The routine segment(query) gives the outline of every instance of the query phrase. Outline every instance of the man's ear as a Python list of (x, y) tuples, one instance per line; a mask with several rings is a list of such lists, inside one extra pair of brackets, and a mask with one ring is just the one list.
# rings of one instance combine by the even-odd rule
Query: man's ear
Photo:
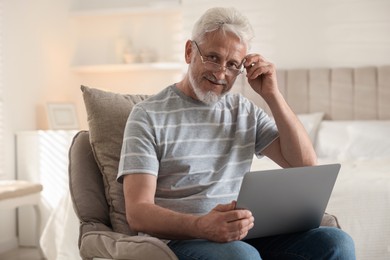
[(185, 60), (187, 64), (190, 64), (192, 55), (192, 50), (193, 50), (192, 46), (192, 42), (191, 40), (187, 40), (185, 47)]

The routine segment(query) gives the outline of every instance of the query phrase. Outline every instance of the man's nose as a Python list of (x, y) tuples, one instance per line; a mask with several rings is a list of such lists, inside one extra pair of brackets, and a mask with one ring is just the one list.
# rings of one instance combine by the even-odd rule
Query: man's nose
[(226, 76), (226, 71), (227, 73), (226, 67), (221, 67), (218, 71), (214, 72), (213, 73), (213, 74), (217, 80), (225, 80)]

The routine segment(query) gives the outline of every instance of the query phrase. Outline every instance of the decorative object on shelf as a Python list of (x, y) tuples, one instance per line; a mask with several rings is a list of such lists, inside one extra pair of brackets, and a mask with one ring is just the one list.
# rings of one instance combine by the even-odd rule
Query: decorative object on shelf
[(123, 55), (125, 47), (127, 43), (127, 40), (122, 37), (120, 37), (115, 40), (115, 48), (116, 62), (121, 63), (123, 62)]
[(47, 106), (48, 119), (50, 128), (54, 130), (64, 130), (79, 129), (79, 126), (77, 118), (75, 105), (71, 103), (48, 103)]
[(156, 52), (149, 48), (145, 48), (147, 47), (143, 48), (142, 48), (139, 53), (139, 61), (142, 63), (146, 63), (155, 62), (157, 60), (157, 56)]
[(118, 63), (125, 63), (127, 64), (132, 63), (136, 61), (136, 55), (134, 52), (132, 41), (124, 37), (120, 37), (116, 39), (115, 43), (115, 47), (116, 59)]
[(126, 50), (123, 55), (123, 59), (124, 63), (129, 64), (136, 62), (137, 58), (137, 57), (134, 53), (130, 52), (126, 52)]

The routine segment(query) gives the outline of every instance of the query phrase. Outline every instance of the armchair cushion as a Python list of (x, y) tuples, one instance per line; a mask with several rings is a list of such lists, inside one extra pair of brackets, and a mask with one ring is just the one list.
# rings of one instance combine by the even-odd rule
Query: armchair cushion
[(122, 185), (116, 181), (124, 130), (127, 119), (134, 105), (148, 97), (147, 95), (128, 95), (109, 92), (84, 86), (81, 87), (88, 118), (88, 123), (90, 135), (90, 142), (95, 159), (100, 170), (103, 175), (103, 180), (106, 198), (109, 206), (109, 212), (113, 231), (118, 232), (123, 234), (134, 235), (127, 223), (125, 212), (124, 197)]
[(325, 213), (322, 219), (320, 226), (324, 226), (335, 227), (341, 229), (341, 227), (338, 220), (336, 216), (328, 213)]
[(113, 232), (101, 231), (91, 231), (93, 232), (88, 232), (83, 235), (80, 250), (80, 255), (85, 259), (91, 259), (97, 257), (111, 259), (157, 259), (161, 260), (170, 259), (178, 259), (175, 255), (164, 242), (154, 237), (134, 236), (129, 236)]

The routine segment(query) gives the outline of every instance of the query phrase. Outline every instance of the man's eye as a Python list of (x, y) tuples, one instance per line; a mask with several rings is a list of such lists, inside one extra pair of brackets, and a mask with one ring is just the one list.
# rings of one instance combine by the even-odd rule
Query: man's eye
[(227, 63), (226, 67), (229, 68), (239, 69), (238, 68), (239, 65), (237, 63), (231, 62), (229, 63)]
[(218, 57), (213, 55), (208, 56), (206, 57), (208, 61), (214, 62), (217, 63), (218, 61)]

